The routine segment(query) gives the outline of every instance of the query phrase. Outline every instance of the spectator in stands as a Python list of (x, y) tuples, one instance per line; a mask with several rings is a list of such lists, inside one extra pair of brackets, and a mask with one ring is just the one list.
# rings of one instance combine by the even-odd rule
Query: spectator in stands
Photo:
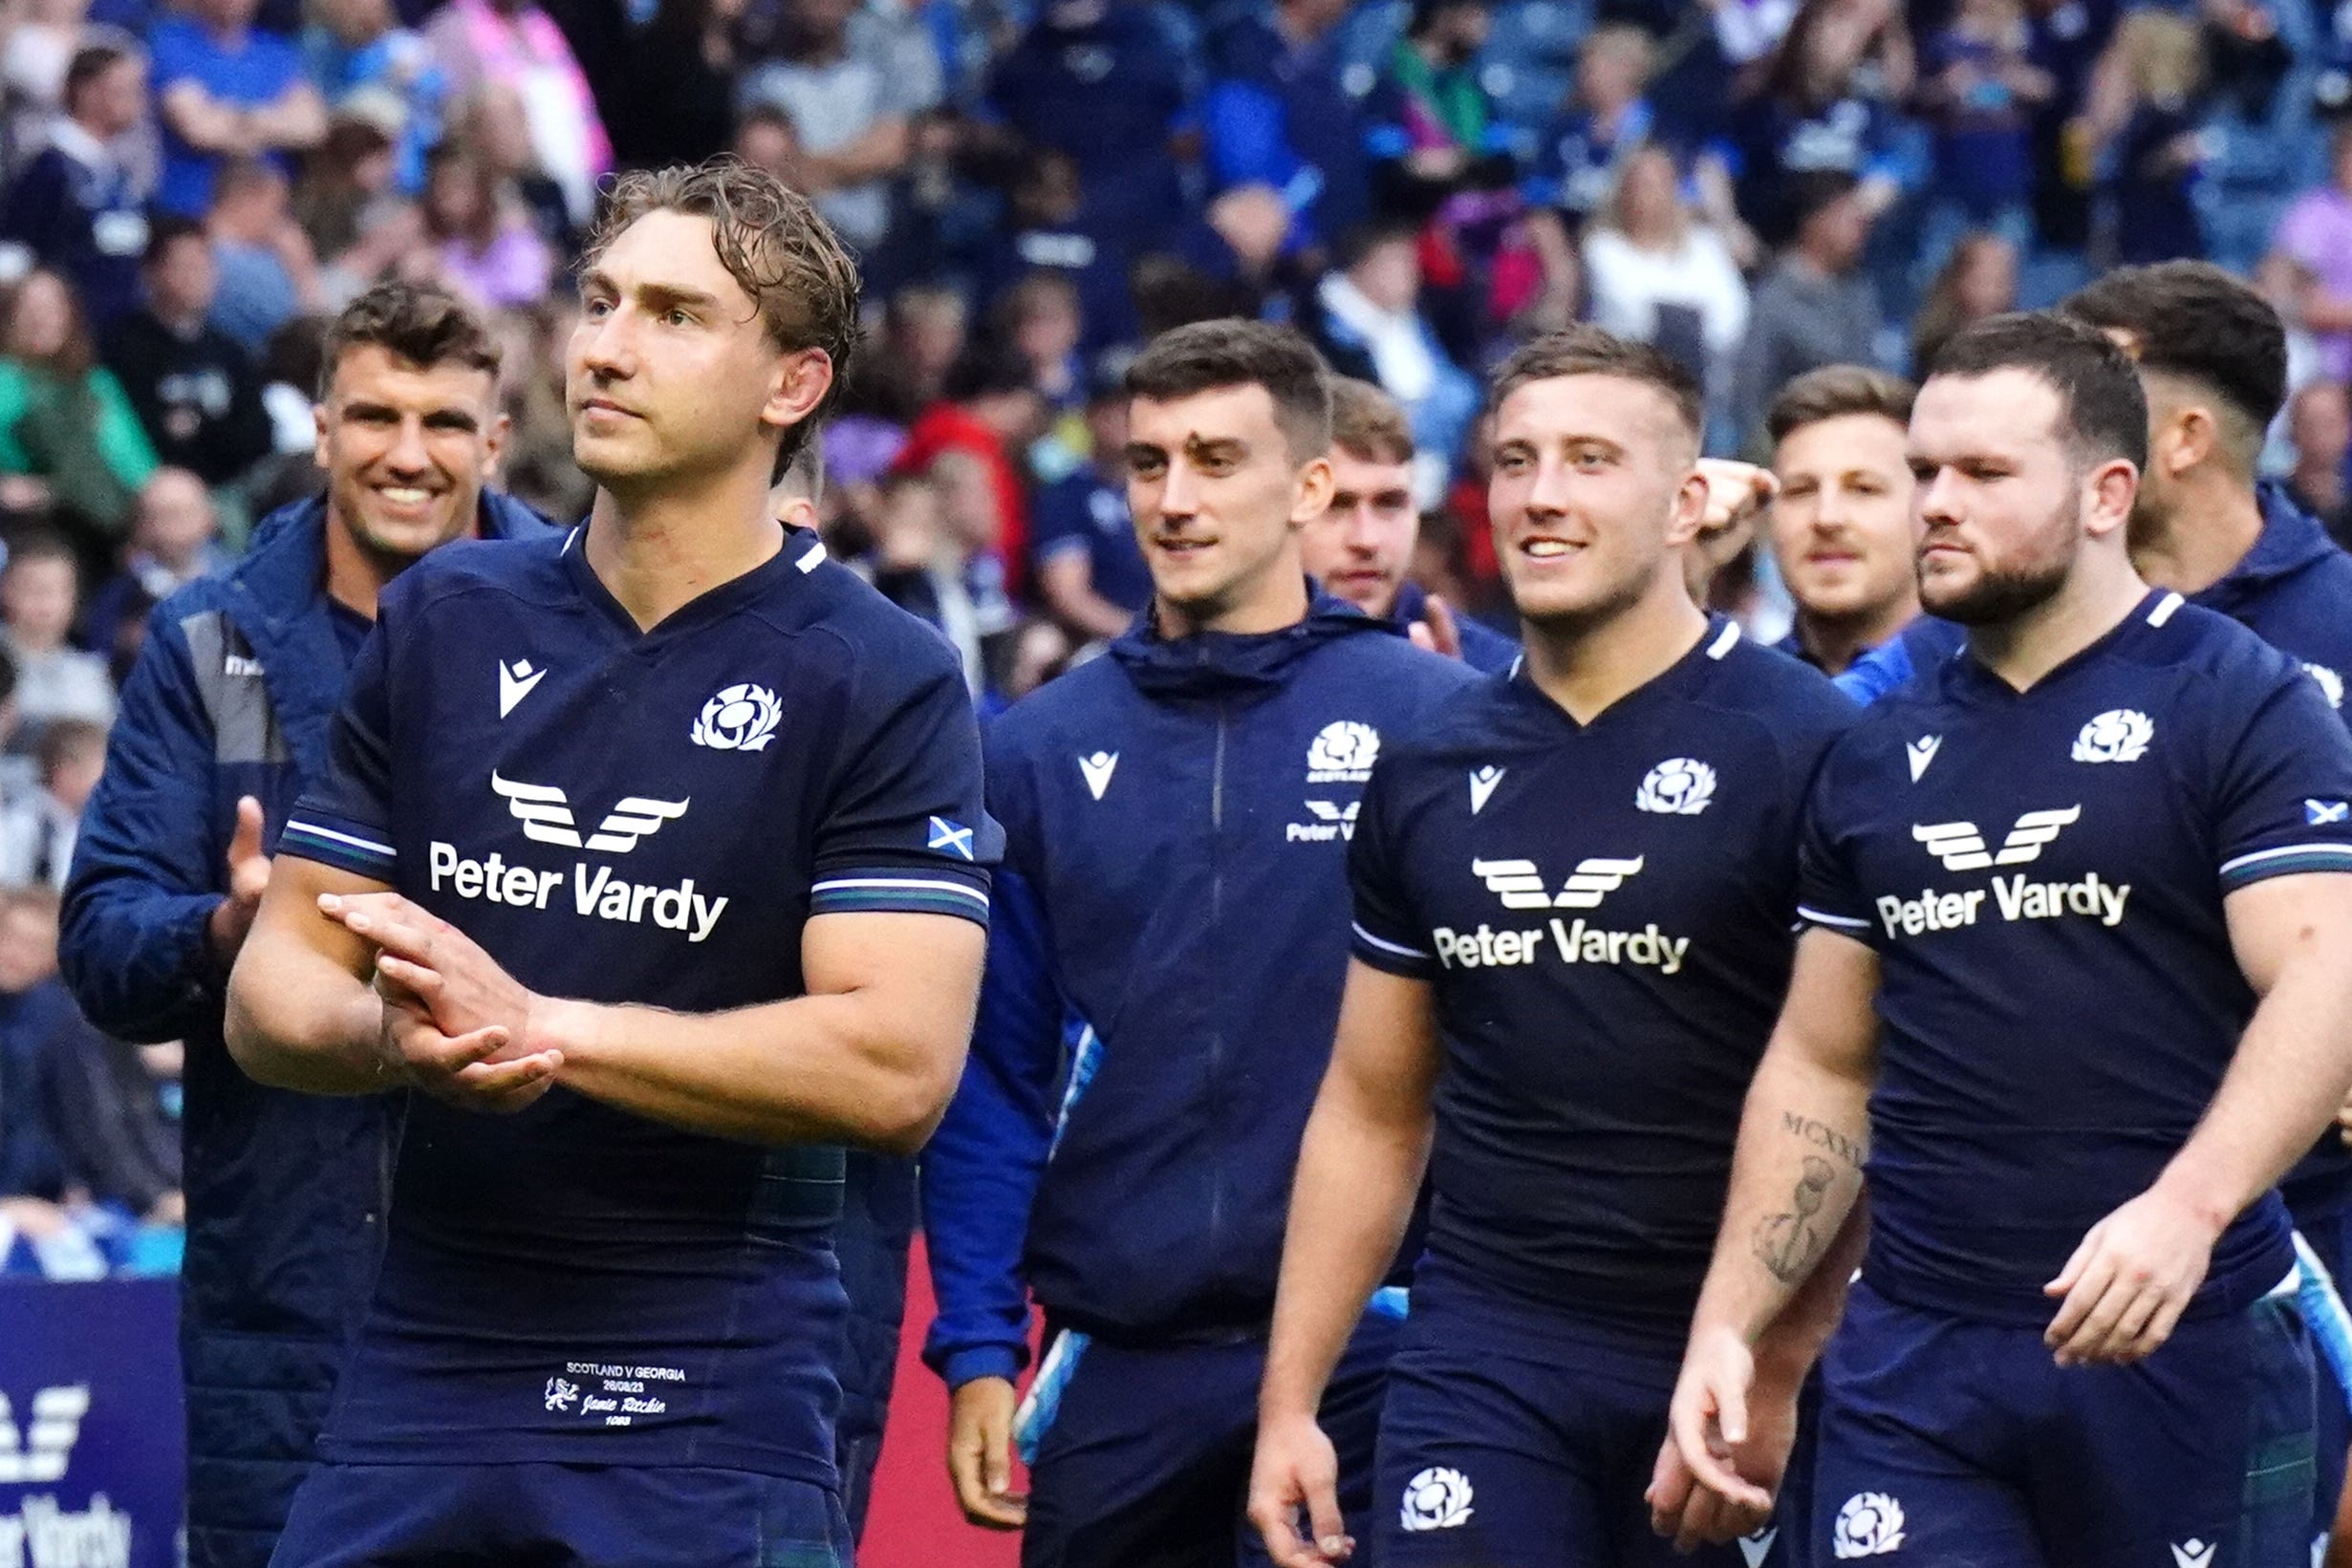
[(1007, 346), (984, 340), (966, 351), (947, 376), (942, 397), (925, 409), (909, 429), (907, 440), (891, 466), (897, 473), (929, 473), (939, 454), (952, 451), (969, 455), (986, 480), (988, 522), (977, 521), (972, 514), (982, 504), (949, 492), (942, 481), (942, 505), (957, 514), (949, 520), (955, 533), (975, 537), (1003, 568), (1005, 580), (1019, 592), (1028, 540), (1025, 495), (1016, 459), (1042, 428), (1044, 406), (1031, 381), (1028, 365)]
[(86, 41), (89, 0), (32, 0), (8, 9), (8, 25), (0, 44), (0, 85), (7, 89), (6, 132), (22, 148), (36, 147), (57, 115), (67, 111), (68, 80), (73, 57)]
[(999, 314), (1003, 338), (1030, 368), (1031, 384), (1045, 404), (1050, 420), (1076, 415), (1086, 401), (1086, 380), (1079, 350), (1085, 335), (1083, 316), (1076, 290), (1068, 278), (1043, 271), (1019, 283), (1002, 301)]
[(213, 242), (204, 229), (187, 219), (158, 220), (141, 267), (147, 302), (117, 323), (104, 343), (104, 356), (161, 462), (189, 470), (212, 487), (230, 484), (270, 451), (270, 433), (257, 375), (246, 350), (211, 322), (218, 291)]
[(992, 301), (1038, 271), (1066, 277), (1076, 290), (1084, 318), (1086, 347), (1095, 349), (1133, 337), (1135, 314), (1129, 295), (1128, 250), (1119, 236), (1087, 221), (1078, 162), (1058, 149), (1040, 148), (1023, 160), (1009, 195), (1009, 214), (978, 269), (981, 297)]
[(143, 57), (110, 43), (78, 50), (65, 73), (64, 113), (48, 126), (47, 144), (10, 184), (0, 215), (0, 238), (25, 246), (38, 263), (67, 278), (94, 322), (100, 330), (137, 304), (139, 266), (149, 233), (145, 210), (151, 182), (125, 161), (118, 142), (145, 118), (146, 69)]
[(1913, 319), (1911, 349), (1913, 373), (1924, 376), (1944, 343), (1964, 327), (1976, 320), (2014, 310), (2017, 306), (2018, 254), (2015, 247), (2001, 235), (1979, 231), (1964, 238), (1936, 276)]
[[(67, 1192), (76, 1199), (148, 1226), (178, 1226), (185, 1221), (180, 1123), (176, 1111), (178, 1083), (184, 1055), (177, 1042), (140, 1047), (111, 1039), (96, 1030), (75, 1011), (44, 1044), (41, 1066), (43, 1110), (58, 1148)], [(44, 917), (54, 932), (54, 903)]]
[(183, 586), (227, 564), (217, 546), (219, 521), (211, 496), (201, 478), (183, 467), (159, 466), (140, 492), (135, 527), (119, 571), (90, 592), (81, 619), (80, 644), (107, 660), (111, 669), (126, 670), (149, 609)]
[(430, 155), (423, 210), (427, 239), (437, 247), (440, 274), (451, 285), (487, 308), (513, 309), (530, 306), (546, 295), (553, 276), (555, 256), (520, 206), (482, 160), (462, 144), (445, 142)]
[(565, 190), (541, 163), (531, 138), (529, 122), (520, 92), (509, 84), (486, 81), (460, 101), (451, 118), (452, 133), (489, 167), (521, 203), (539, 233), (566, 266), (578, 252), (580, 232), (571, 214)]
[(331, 720), (381, 588), (424, 551), (464, 534), (543, 536), (543, 523), (485, 487), (503, 440), (494, 343), (468, 308), (442, 288), (384, 284), (349, 305), (331, 332), (316, 425), (327, 490), (268, 520), (251, 553), (226, 576), (200, 579), (165, 603), (124, 691), (124, 713), (84, 826), (65, 909), (64, 972), (93, 1023), (121, 1040), (186, 1042), (189, 1233), (182, 1316), (191, 1460), (187, 1544), (191, 1568), (263, 1568), (310, 1452), (381, 1236), (389, 1142), (398, 1112), (389, 1096), (326, 1100), (258, 1087), (236, 1069), (223, 1046), (223, 987), (269, 875), (268, 847), (306, 783), (324, 777)]
[(1874, 218), (1918, 175), (1904, 159), (1894, 106), (1910, 96), (1916, 62), (1902, 11), (1888, 0), (1803, 0), (1776, 55), (1761, 91), (1738, 110), (1734, 130), (1741, 157), (1738, 194), (1740, 213), (1768, 244), (1785, 244), (1802, 223), (1802, 196), (1807, 176), (1840, 172), (1858, 183), (1864, 213)]
[(1038, 491), (1032, 503), (1032, 568), (1037, 598), (1061, 625), (1085, 642), (1112, 638), (1126, 632), (1151, 598), (1152, 584), (1128, 509), (1126, 454), (1128, 395), (1117, 373), (1096, 376), (1085, 410), (1091, 453), (1085, 466)]
[(1133, 268), (1133, 298), (1145, 340), (1182, 323), (1229, 316), (1287, 322), (1296, 308), (1296, 296), (1310, 289), (1321, 271), (1320, 252), (1284, 254), (1293, 216), (1279, 192), (1262, 183), (1231, 186), (1214, 199), (1198, 218), (1187, 220), (1178, 231), (1173, 253), (1148, 256)]
[(103, 660), (68, 641), (76, 618), (78, 567), (74, 549), (57, 534), (30, 533), (13, 540), (0, 572), (0, 637), (15, 668), (14, 706), (24, 725), (16, 737), (18, 750), (37, 741), (49, 724), (81, 720), (104, 727), (114, 720), (117, 698)]
[(1431, 502), (1441, 492), (1455, 454), (1479, 407), (1481, 397), (1476, 381), (1450, 359), (1420, 307), (1422, 276), (1415, 233), (1399, 224), (1372, 227), (1352, 236), (1343, 251), (1346, 269), (1327, 275), (1315, 291), (1317, 310), (1310, 334), (1337, 371), (1379, 385), (1408, 410), (1416, 446), (1430, 457), (1417, 477), (1416, 495)]
[(93, 569), (103, 569), (128, 529), (134, 497), (157, 464), (156, 454), (118, 379), (97, 364), (96, 352), (72, 290), (55, 273), (35, 269), (18, 284), (0, 342), (0, 468), (37, 478), (45, 487), (53, 519)]
[(657, 167), (674, 162), (699, 162), (724, 149), (734, 134), (733, 97), (743, 62), (737, 38), (745, 0), (660, 0), (649, 24), (636, 36), (629, 49), (630, 91), (611, 104), (607, 118), (617, 163), (625, 167)]
[[(1529, 200), (1560, 210), (1579, 223), (1603, 212), (1619, 184), (1625, 162), (1651, 140), (1654, 114), (1643, 94), (1654, 68), (1655, 41), (1644, 29), (1621, 22), (1598, 26), (1584, 40), (1577, 57), (1574, 97), (1555, 121), (1541, 134), (1532, 161)], [(1722, 10), (1737, 10), (1734, 0), (1723, 0)]]
[(2104, 106), (2090, 123), (2111, 172), (2107, 183), (2114, 208), (2114, 252), (2119, 265), (2131, 265), (2204, 257), (2207, 247), (2191, 191), (2205, 161), (2204, 107), (2197, 94), (2204, 73), (2202, 37), (2192, 22), (2160, 9), (2131, 11), (2121, 21), (2102, 69), (2113, 86), (2102, 90)]
[(1730, 395), (1733, 365), (1748, 327), (1748, 289), (1723, 238), (1686, 205), (1674, 159), (1655, 144), (1640, 148), (1624, 161), (1613, 198), (1584, 240), (1583, 256), (1591, 321), (1616, 334), (1653, 343), (1690, 369), (1719, 411)]
[(47, 1043), (76, 1018), (72, 998), (55, 983), (58, 951), (55, 898), (46, 890), (16, 889), (0, 891), (0, 1219), (11, 1221), (39, 1241), (62, 1231), (68, 1218), (55, 1205), (66, 1194), (63, 1157), (45, 1108)]
[(2297, 393), (2289, 403), (2288, 425), (2295, 462), (2285, 480), (2287, 494), (2296, 505), (2320, 521), (2340, 544), (2352, 535), (2352, 485), (2347, 484), (2347, 462), (2352, 460), (2352, 398), (2343, 383), (2316, 379)]
[(957, 653), (968, 686), (977, 698), (988, 688), (989, 643), (1013, 628), (1014, 617), (990, 553), (994, 543), (985, 536), (996, 516), (986, 468), (968, 451), (940, 453), (926, 472), (900, 471), (885, 479), (873, 520), (874, 548), (856, 564), (887, 599), (936, 628)]
[(212, 203), (215, 179), (228, 161), (246, 158), (269, 159), (282, 175), (291, 171), (290, 156), (315, 145), (326, 133), (326, 105), (305, 74), (300, 54), (290, 41), (250, 26), (258, 0), (180, 0), (184, 9), (158, 23), (148, 40), (163, 138), (163, 167), (157, 202), (165, 212), (197, 217)]
[(1519, 655), (1511, 639), (1457, 613), (1443, 598), (1430, 593), (1413, 576), (1422, 520), (1413, 499), (1415, 450), (1404, 409), (1376, 385), (1351, 377), (1335, 376), (1331, 378), (1333, 497), (1326, 511), (1300, 530), (1301, 556), (1306, 570), (1326, 591), (1377, 619), (1392, 620), (1419, 645), (1459, 658), (1484, 673), (1506, 669)]
[(1097, 237), (1117, 235), (1137, 254), (1164, 245), (1188, 211), (1171, 141), (1186, 124), (1197, 98), (1197, 65), (1152, 7), (1128, 0), (1047, 0), (1012, 51), (997, 62), (988, 83), (988, 107), (1025, 142), (1064, 151), (1078, 162), (1090, 224)]
[(319, 306), (321, 286), (315, 257), (292, 210), (289, 182), (277, 168), (260, 160), (235, 160), (223, 168), (216, 182), (214, 202), (206, 217), (219, 279), (210, 322), (241, 345), (248, 355), (258, 355), (284, 323)]
[(401, 26), (389, 0), (312, 0), (307, 9), (312, 20), (299, 40), (308, 75), (332, 111), (362, 115), (392, 138), (396, 151), (396, 176), (400, 188), (412, 192), (421, 187), (423, 156), (442, 137), (444, 112), (450, 94), (449, 83), (422, 34)]
[[(319, 148), (306, 159), (291, 204), (314, 255), (329, 271), (359, 242), (364, 228), (397, 197), (399, 150), (394, 134), (369, 114), (339, 105), (331, 117), (328, 132)], [(322, 281), (322, 289), (332, 291), (336, 284)]]
[(526, 122), (536, 164), (562, 188), (572, 222), (583, 221), (589, 211), (594, 182), (612, 168), (612, 147), (585, 75), (569, 44), (551, 17), (532, 0), (449, 0), (425, 28), (435, 57), (458, 97), (470, 97), (487, 83), (510, 87), (522, 102), (540, 106)]
[(1473, 65), (1489, 33), (1492, 20), (1490, 0), (1414, 0), (1403, 36), (1393, 45), (1369, 107), (1375, 121), (1370, 143), (1383, 159), (1389, 201), (1400, 210), (1422, 216), (1434, 212), (1443, 199), (1468, 186), (1501, 145), (1490, 99)]
[[(1918, 98), (1935, 126), (1935, 203), (1951, 224), (1988, 227), (2016, 242), (2030, 233), (2032, 115), (2056, 92), (2053, 78), (2030, 59), (2030, 35), (2021, 0), (1961, 0), (1951, 21), (1928, 39)], [(1934, 245), (1937, 225), (1930, 230), (1929, 243)]]
[(2352, 119), (2338, 124), (2331, 139), (2331, 180), (2298, 197), (2282, 218), (2273, 247), (2303, 268), (2313, 282), (2302, 297), (2301, 323), (2318, 336), (2321, 371), (2327, 378), (2341, 382), (2352, 380)]
[(909, 158), (912, 118), (940, 101), (941, 84), (937, 55), (920, 35), (901, 32), (853, 0), (787, 0), (787, 26), (781, 55), (754, 68), (743, 83), (739, 103), (774, 106), (789, 117), (798, 133), (800, 184), (853, 249), (874, 250), (887, 238), (891, 213), (890, 181)]
[(102, 772), (107, 743), (106, 727), (84, 720), (58, 720), (44, 726), (34, 749), (39, 788), (0, 798), (0, 887), (36, 886), (61, 892), (67, 880), (81, 814)]
[(1368, 125), (1361, 96), (1343, 84), (1334, 31), (1349, 10), (1348, 0), (1278, 0), (1268, 12), (1234, 15), (1211, 41), (1212, 80), (1200, 107), (1206, 169), (1213, 191), (1259, 183), (1283, 192), (1295, 219), (1293, 241), (1326, 250), (1371, 216), (1370, 164), (1366, 147)]
[(1872, 364), (1884, 321), (1872, 283), (1860, 269), (1872, 221), (1868, 194), (1854, 175), (1828, 170), (1794, 181), (1790, 204), (1797, 217), (1796, 240), (1757, 287), (1751, 301), (1751, 323), (1735, 379), (1734, 413), (1743, 437), (1759, 431), (1771, 400), (1782, 385), (1807, 371), (1833, 363)]

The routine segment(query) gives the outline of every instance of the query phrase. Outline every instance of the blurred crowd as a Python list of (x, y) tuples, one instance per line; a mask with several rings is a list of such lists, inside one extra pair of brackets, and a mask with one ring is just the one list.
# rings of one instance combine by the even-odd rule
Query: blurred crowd
[[(1121, 370), (1140, 341), (1178, 322), (1237, 313), (1298, 324), (1338, 370), (1383, 386), (1411, 423), (1417, 585), (1507, 626), (1484, 520), (1478, 376), (1518, 340), (1579, 317), (1659, 344), (1701, 376), (1715, 454), (1752, 453), (1772, 395), (1792, 376), (1834, 361), (1910, 370), (1973, 318), (2052, 301), (2108, 265), (2203, 256), (2252, 277), (2292, 327), (2294, 397), (2271, 445), (2270, 471), (2341, 534), (2352, 520), (2352, 6), (2296, 0), (0, 0), (0, 1271), (167, 1267), (179, 1199), (174, 1051), (114, 1043), (83, 1025), (54, 977), (55, 904), (126, 667), (154, 603), (240, 552), (257, 518), (319, 487), (312, 410), (325, 317), (378, 278), (440, 279), (491, 311), (507, 343), (507, 489), (552, 519), (578, 516), (591, 489), (571, 462), (560, 355), (575, 309), (569, 272), (602, 176), (733, 151), (809, 192), (861, 257), (871, 337), (806, 490), (833, 549), (954, 642), (983, 709), (1009, 701), (1126, 627), (1150, 592), (1125, 512)], [(1760, 554), (1718, 578), (1717, 597), (1770, 636), (1786, 605)]]

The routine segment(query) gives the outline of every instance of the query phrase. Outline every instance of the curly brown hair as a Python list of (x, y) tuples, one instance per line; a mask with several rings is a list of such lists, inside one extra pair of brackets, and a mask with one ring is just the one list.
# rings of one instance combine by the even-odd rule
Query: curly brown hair
[(673, 211), (711, 221), (718, 258), (740, 286), (757, 301), (769, 337), (784, 350), (821, 349), (830, 358), (833, 374), (828, 391), (807, 419), (785, 433), (776, 466), (781, 475), (842, 395), (860, 333), (860, 280), (854, 259), (831, 227), (806, 198), (767, 172), (727, 154), (701, 163), (630, 172), (615, 179), (604, 192), (581, 265), (592, 268), (615, 238), (637, 220), (655, 212)]

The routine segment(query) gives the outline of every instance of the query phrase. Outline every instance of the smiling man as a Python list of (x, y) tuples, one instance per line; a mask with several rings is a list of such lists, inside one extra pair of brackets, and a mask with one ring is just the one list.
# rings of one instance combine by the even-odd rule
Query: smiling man
[(1301, 532), (1302, 554), (1307, 572), (1334, 596), (1406, 629), (1416, 644), (1457, 656), (1483, 673), (1504, 670), (1518, 656), (1519, 647), (1507, 637), (1459, 614), (1411, 578), (1421, 520), (1413, 499), (1413, 440), (1406, 412), (1382, 388), (1352, 377), (1332, 376), (1332, 442), (1327, 455), (1334, 478), (1331, 505)]
[(371, 1564), (847, 1565), (850, 1549), (835, 1469), (833, 1350), (846, 1304), (828, 1236), (840, 1204), (844, 1143), (911, 1152), (953, 1090), (979, 983), (994, 830), (982, 813), (978, 737), (952, 653), (772, 512), (768, 485), (831, 403), (856, 333), (857, 279), (847, 252), (805, 200), (763, 173), (724, 161), (627, 176), (609, 190), (586, 264), (566, 368), (575, 458), (599, 487), (590, 520), (560, 541), (452, 548), (401, 578), (385, 599), (334, 730), (331, 769), (298, 804), (230, 986), (229, 1047), (257, 1080), (328, 1095), (412, 1088), (382, 1268), (325, 1438), (277, 1553), (277, 1568)]
[[(954, 1390), (949, 1462), (966, 1515), (985, 1526), (1025, 1529), (1026, 1568), (1187, 1568), (1255, 1559), (1241, 1506), (1285, 1201), (1302, 1125), (1327, 1059), (1346, 957), (1345, 859), (1369, 769), (1443, 695), (1477, 677), (1460, 664), (1413, 648), (1397, 627), (1309, 591), (1298, 538), (1331, 500), (1329, 392), (1314, 350), (1289, 329), (1226, 319), (1176, 329), (1151, 344), (1129, 371), (1128, 502), (1155, 588), (1152, 612), (1104, 656), (1047, 685), (996, 720), (987, 736), (989, 805), (1007, 837), (981, 1014), (965, 1080), (923, 1163), (927, 1234), (939, 1309), (926, 1356)], [(1381, 1378), (1395, 1321), (1365, 1315), (1322, 1409), (1339, 1445), (1340, 1496), (1363, 1528)], [(1015, 1377), (1025, 1360), (1031, 1291), (1057, 1332), (1027, 1424), (1034, 1490), (1025, 1501), (1008, 1492)], [(1065, 1022), (1079, 1027), (1076, 1059), (1064, 1070)]]
[(1883, 372), (1860, 366), (1830, 366), (1807, 373), (1783, 387), (1766, 418), (1779, 490), (1771, 510), (1771, 535), (1777, 562), (1797, 607), (1796, 625), (1780, 648), (1831, 676), (1841, 676), (1862, 655), (1903, 634), (1919, 614), (1910, 479), (1904, 444), (1913, 394), (1911, 385)]
[[(1381, 1421), (1373, 1560), (1382, 1568), (1563, 1568), (1678, 1561), (1652, 1516), (1725, 1568), (1743, 1561), (1728, 1538), (1766, 1525), (1765, 1512), (1688, 1511), (1682, 1476), (1650, 1494), (1676, 1367), (1729, 1176), (1742, 1093), (1768, 1034), (1794, 948), (1797, 817), (1820, 756), (1854, 715), (1827, 681), (1695, 607), (1685, 589), (1684, 553), (1705, 520), (1710, 484), (1698, 470), (1702, 397), (1687, 373), (1652, 348), (1585, 327), (1535, 340), (1501, 364), (1493, 380), (1490, 516), (1527, 652), (1514, 672), (1458, 695), (1384, 754), (1368, 789), (1350, 853), (1354, 937), (1332, 1063), (1305, 1131), (1262, 1406), (1251, 1509), (1279, 1568), (1320, 1568), (1350, 1555), (1330, 1489), (1329, 1442), (1314, 1414), (1343, 1342), (1404, 1234), (1426, 1174), (1433, 1216)], [(1790, 1315), (1771, 1368), (1793, 1391), (1827, 1324), (1820, 1311)], [(1741, 1455), (1749, 1474), (1775, 1483), (1786, 1457), (1786, 1428)]]
[(164, 602), (125, 687), (104, 773), (85, 815), (61, 923), (60, 963), (87, 1016), (109, 1034), (133, 1042), (184, 1041), (187, 1242), (181, 1323), (189, 1443), (188, 1557), (195, 1568), (263, 1568), (312, 1452), (348, 1332), (356, 1321), (382, 1233), (396, 1105), (386, 1097), (334, 1102), (261, 1086), (236, 1070), (223, 1043), (223, 990), (271, 868), (268, 854), (297, 797), (328, 772), (328, 731), (353, 659), (389, 583), (429, 551), (460, 537), (550, 537), (553, 530), (520, 505), (487, 488), (507, 430), (497, 396), (499, 352), (482, 322), (453, 295), (437, 288), (386, 283), (356, 298), (330, 329), (315, 416), (326, 493), (263, 520), (253, 551), (226, 575), (197, 581)]

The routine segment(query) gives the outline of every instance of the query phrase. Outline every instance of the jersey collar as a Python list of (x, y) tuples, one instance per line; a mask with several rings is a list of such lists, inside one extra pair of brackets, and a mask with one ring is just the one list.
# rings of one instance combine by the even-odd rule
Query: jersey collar
[(649, 642), (686, 633), (717, 621), (817, 570), (828, 562), (825, 547), (813, 530), (786, 526), (780, 550), (758, 566), (704, 591), (651, 628), (640, 628), (632, 614), (615, 597), (587, 562), (585, 540), (588, 524), (583, 522), (567, 536), (561, 552), (564, 569), (582, 597), (629, 640)]

